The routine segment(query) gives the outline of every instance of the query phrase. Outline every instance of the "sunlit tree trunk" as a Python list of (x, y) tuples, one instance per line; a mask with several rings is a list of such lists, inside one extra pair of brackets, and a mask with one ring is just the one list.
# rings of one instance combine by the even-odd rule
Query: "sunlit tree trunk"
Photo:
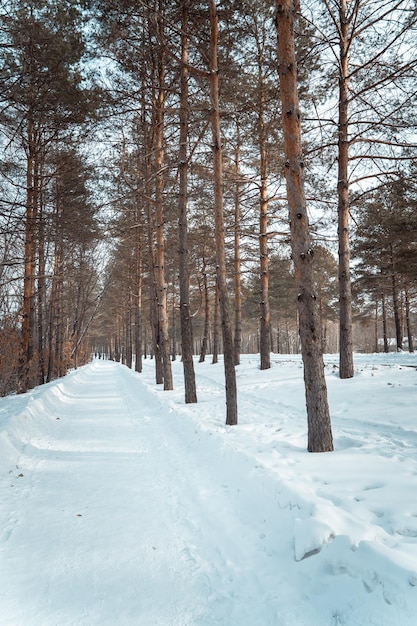
[(354, 373), (353, 357), (352, 316), (352, 302), (350, 268), (349, 217), (349, 184), (348, 179), (349, 145), (348, 129), (349, 121), (348, 115), (349, 99), (348, 83), (349, 79), (349, 62), (348, 58), (349, 42), (349, 30), (350, 24), (347, 18), (347, 0), (340, 0), (339, 9), (339, 26), (340, 48), (339, 71), (339, 107), (338, 130), (338, 181), (337, 185), (338, 201), (339, 283), (339, 304), (340, 364), (339, 371), (340, 377), (344, 379), (353, 377)]
[(302, 153), (297, 81), (297, 69), (294, 40), (294, 20), (299, 4), (293, 0), (276, 0), (276, 20), (278, 35), (278, 50), (280, 89), (282, 111), (286, 183), (291, 235), (291, 246), (296, 283), (299, 321), (299, 329), (303, 362), (308, 424), (308, 451), (313, 452), (333, 451), (333, 444), (322, 353), (321, 331), (314, 288), (312, 262), (313, 258), (304, 190), (303, 171), (304, 166)]

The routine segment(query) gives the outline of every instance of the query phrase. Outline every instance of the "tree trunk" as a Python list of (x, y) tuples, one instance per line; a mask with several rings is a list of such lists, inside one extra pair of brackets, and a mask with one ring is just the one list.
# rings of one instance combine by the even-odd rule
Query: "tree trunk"
[(299, 3), (293, 0), (276, 0), (276, 19), (278, 35), (278, 55), (285, 158), (285, 170), (291, 234), (291, 245), (297, 292), (300, 337), (303, 362), (308, 424), (308, 451), (313, 452), (333, 451), (333, 445), (323, 360), (320, 323), (318, 318), (316, 298), (313, 289), (312, 252), (303, 183), (303, 160), (301, 143), (300, 117), (297, 87), (297, 71), (294, 41), (294, 19)]
[(226, 397), (226, 425), (235, 425), (238, 421), (236, 375), (234, 361), (234, 352), (233, 339), (229, 315), (229, 301), (227, 285), (225, 247), (225, 236), (223, 206), (223, 170), (220, 119), (217, 43), (218, 39), (218, 22), (216, 0), (209, 0), (211, 33), (210, 48), (210, 80), (211, 120), (213, 148), (214, 195), (215, 232), (216, 246), (217, 281), (222, 331)]
[(142, 238), (142, 217), (138, 202), (138, 228), (136, 236), (136, 266), (135, 270), (136, 276), (135, 284), (136, 290), (136, 301), (134, 321), (135, 325), (134, 335), (135, 351), (135, 371), (141, 374), (142, 370), (142, 289), (143, 278), (142, 273), (143, 269), (142, 248), (143, 243)]
[(240, 244), (240, 208), (241, 200), (240, 167), (240, 156), (241, 142), (239, 121), (236, 122), (237, 140), (237, 144), (235, 154), (235, 177), (236, 175), (235, 188), (234, 237), (234, 293), (235, 315), (234, 344), (234, 359), (235, 365), (240, 364), (240, 359), (242, 339), (242, 305), (241, 282), (241, 267)]
[(340, 361), (339, 374), (342, 379), (350, 378), (354, 376), (353, 353), (352, 320), (352, 303), (350, 269), (349, 218), (349, 191), (348, 172), (349, 150), (348, 125), (348, 110), (349, 96), (348, 87), (349, 65), (348, 57), (349, 41), (349, 30), (350, 24), (347, 18), (347, 0), (340, 0), (339, 11), (340, 30), (339, 95), (338, 144), (338, 182), (337, 186), (338, 196), (339, 286), (339, 305)]
[(46, 378), (45, 371), (45, 359), (46, 355), (45, 342), (45, 326), (44, 316), (46, 291), (45, 278), (46, 265), (45, 256), (45, 241), (44, 216), (43, 205), (44, 201), (42, 192), (43, 186), (40, 182), (39, 173), (37, 179), (37, 184), (39, 191), (38, 229), (38, 267), (37, 290), (37, 322), (38, 330), (37, 334), (38, 344), (38, 372), (37, 374), (38, 384), (43, 384)]
[(203, 266), (202, 270), (203, 278), (203, 286), (204, 308), (204, 325), (203, 336), (200, 353), (199, 362), (204, 362), (207, 353), (208, 341), (209, 330), (210, 314), (210, 307), (209, 294), (207, 274), (207, 270), (205, 258), (204, 249), (203, 250)]
[(383, 332), (384, 353), (388, 353), (389, 351), (389, 346), (387, 330), (387, 325), (386, 304), (385, 295), (384, 291), (381, 295), (382, 310)]
[[(142, 87), (142, 111), (143, 115), (145, 136), (144, 141), (146, 151), (145, 162), (145, 195), (147, 226), (149, 261), (149, 272), (150, 312), (149, 316), (151, 328), (152, 344), (153, 351), (155, 358), (155, 380), (156, 384), (163, 384), (163, 370), (160, 337), (160, 329), (158, 299), (158, 290), (157, 265), (154, 237), (155, 230), (155, 221), (150, 199), (151, 193), (150, 185), (152, 166), (151, 168), (150, 156), (152, 148), (152, 141), (147, 130), (145, 117), (146, 107), (146, 101), (145, 84), (143, 80)], [(156, 129), (156, 111), (155, 103), (156, 99), (155, 68), (152, 66), (152, 101), (153, 105), (152, 110), (152, 128)]]
[[(176, 324), (176, 304), (175, 302), (176, 298), (175, 289), (175, 285), (173, 285), (172, 294), (172, 305), (171, 309), (172, 321), (171, 335), (172, 333), (171, 353), (171, 357), (172, 361), (175, 361), (177, 356), (177, 339), (176, 335), (177, 331)], [(191, 349), (191, 355), (192, 353), (192, 347)]]
[(126, 339), (125, 338), (126, 354), (126, 364), (129, 369), (132, 369), (132, 311), (133, 305), (132, 300), (132, 292), (130, 287), (131, 279), (130, 277), (129, 284), (129, 292), (128, 296), (127, 309), (125, 317)]
[[(165, 98), (165, 59), (164, 51), (161, 45), (158, 57), (158, 90), (156, 102), (155, 151), (155, 168), (156, 172), (155, 187), (156, 246), (157, 303), (158, 307), (159, 333), (159, 343), (162, 359), (164, 390), (173, 390), (173, 384), (170, 353), (170, 346), (167, 301), (167, 287), (165, 279), (165, 253), (164, 230), (163, 198), (164, 176), (163, 172), (164, 158), (164, 120)], [(160, 12), (158, 12), (159, 29), (162, 33), (163, 20)]]
[(398, 293), (398, 289), (396, 269), (393, 248), (391, 243), (390, 248), (391, 281), (392, 291), (393, 306), (394, 316), (396, 335), (396, 347), (397, 351), (403, 350), (403, 344), (402, 337), (403, 337), (401, 320), (400, 307)]
[(179, 248), (179, 274), (180, 308), (181, 346), (184, 378), (185, 398), (186, 403), (197, 403), (197, 397), (193, 357), (193, 342), (192, 321), (190, 312), (189, 289), (189, 273), (188, 260), (189, 256), (188, 243), (187, 189), (188, 177), (187, 143), (188, 133), (188, 5), (188, 0), (182, 0), (181, 5), (182, 20), (181, 41), (181, 68), (180, 127), (179, 166), (179, 198), (178, 202)]
[(24, 261), (23, 298), (21, 333), (22, 337), (19, 364), (18, 392), (23, 393), (30, 387), (30, 371), (34, 354), (35, 294), (36, 240), (36, 194), (34, 173), (36, 166), (35, 134), (33, 120), (29, 114), (28, 123), (28, 141), (26, 171), (26, 205), (25, 228)]
[(413, 336), (411, 327), (410, 314), (410, 307), (409, 292), (408, 287), (404, 287), (405, 299), (405, 311), (406, 323), (408, 343), (408, 347), (409, 353), (414, 353)]
[(268, 203), (267, 152), (264, 113), (265, 104), (264, 99), (265, 99), (263, 79), (262, 74), (262, 67), (258, 67), (259, 94), (258, 103), (258, 123), (260, 158), (260, 198), (259, 231), (260, 275), (260, 281), (261, 287), (260, 296), (260, 370), (270, 369), (270, 321), (269, 288), (268, 247), (268, 240), (267, 236), (268, 226)]
[(219, 302), (218, 289), (217, 284), (215, 288), (214, 307), (213, 325), (212, 342), (213, 346), (212, 353), (212, 364), (218, 364), (219, 340)]
[(59, 243), (58, 271), (58, 275), (56, 278), (56, 291), (55, 314), (55, 331), (54, 354), (54, 358), (55, 368), (54, 377), (59, 377), (63, 375), (63, 355), (64, 333), (63, 304), (63, 294), (64, 290), (63, 281), (63, 257), (62, 242)]
[(398, 296), (397, 275), (393, 272), (391, 276), (393, 305), (396, 336), (396, 347), (397, 351), (401, 351), (403, 349), (402, 334), (401, 322), (400, 309)]

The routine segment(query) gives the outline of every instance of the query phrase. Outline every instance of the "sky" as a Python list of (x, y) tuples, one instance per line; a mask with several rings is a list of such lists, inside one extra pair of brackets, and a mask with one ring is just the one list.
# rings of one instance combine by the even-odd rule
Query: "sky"
[(142, 375), (112, 361), (96, 360), (56, 381), (23, 394), (0, 399), (0, 626), (337, 626), (414, 626), (417, 622), (417, 426), (416, 422), (417, 356), (406, 353), (355, 356), (355, 378), (339, 380), (336, 355), (324, 356), (335, 449), (334, 453), (308, 454), (302, 365), (298, 356), (272, 355), (272, 368), (261, 372), (258, 355), (244, 355), (238, 369), (239, 425), (225, 426), (224, 364), (195, 363), (199, 403), (185, 405), (181, 361), (173, 361), (174, 391), (166, 391), (154, 383), (154, 361), (145, 359)]

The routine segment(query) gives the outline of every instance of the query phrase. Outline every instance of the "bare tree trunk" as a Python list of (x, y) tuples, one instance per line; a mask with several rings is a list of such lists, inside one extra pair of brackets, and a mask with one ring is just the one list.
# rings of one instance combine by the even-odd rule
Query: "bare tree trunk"
[(387, 328), (386, 302), (385, 297), (385, 293), (384, 291), (381, 295), (382, 310), (383, 332), (384, 353), (388, 353), (389, 351), (389, 346)]
[[(48, 347), (48, 361), (47, 374), (46, 378), (47, 382), (51, 381), (56, 375), (57, 364), (56, 361), (56, 347), (58, 328), (58, 322), (59, 306), (58, 301), (60, 289), (59, 291), (60, 272), (62, 272), (61, 261), (61, 247), (58, 241), (59, 234), (56, 233), (55, 238), (54, 261), (54, 266), (52, 280), (50, 300), (49, 326)], [(56, 228), (59, 232), (58, 215), (58, 208), (56, 208), (56, 213), (55, 217), (56, 223)]]
[(410, 353), (414, 352), (413, 336), (411, 327), (410, 312), (410, 308), (409, 291), (408, 287), (404, 287), (405, 299), (405, 312), (406, 324), (408, 343), (408, 349)]
[(219, 340), (219, 304), (218, 289), (217, 284), (215, 288), (214, 308), (212, 341), (213, 345), (212, 356), (212, 364), (218, 364)]
[(28, 124), (28, 143), (26, 169), (26, 205), (25, 228), (24, 263), (23, 296), (21, 344), (19, 363), (18, 392), (25, 392), (30, 386), (30, 370), (34, 354), (34, 324), (35, 290), (36, 236), (36, 195), (34, 171), (36, 166), (35, 143), (35, 133), (32, 119), (29, 115)]
[(203, 336), (200, 353), (199, 362), (204, 362), (206, 357), (208, 344), (210, 308), (209, 292), (208, 287), (207, 270), (205, 257), (203, 249), (203, 266), (202, 270), (203, 278), (203, 286), (204, 308), (204, 325)]
[(63, 375), (63, 348), (65, 332), (64, 331), (64, 323), (63, 316), (64, 318), (63, 305), (63, 256), (62, 245), (60, 241), (59, 245), (58, 270), (58, 275), (56, 278), (56, 291), (55, 314), (55, 331), (54, 354), (54, 358), (55, 368), (54, 377), (59, 377)]
[(350, 23), (347, 18), (347, 0), (340, 0), (339, 13), (340, 60), (339, 65), (339, 108), (338, 131), (338, 182), (337, 186), (338, 196), (339, 285), (339, 309), (340, 313), (339, 322), (340, 343), (339, 348), (340, 360), (339, 374), (342, 379), (352, 378), (354, 374), (353, 355), (352, 320), (352, 303), (350, 269), (349, 218), (349, 189), (348, 174), (349, 152), (348, 123), (348, 114), (349, 94), (348, 90), (349, 64), (348, 58), (349, 42), (349, 31)]
[(301, 346), (303, 362), (308, 424), (308, 451), (313, 452), (333, 451), (333, 444), (322, 353), (321, 331), (314, 288), (312, 264), (313, 256), (311, 245), (308, 219), (303, 184), (303, 159), (301, 143), (300, 117), (297, 86), (297, 70), (294, 40), (294, 21), (299, 2), (292, 0), (276, 0), (276, 20), (278, 35), (278, 55), (285, 158), (285, 170), (291, 234), (291, 245), (296, 282)]
[(44, 315), (46, 290), (45, 285), (45, 270), (46, 266), (45, 255), (45, 244), (43, 200), (43, 196), (42, 192), (43, 186), (40, 182), (38, 173), (38, 179), (37, 183), (39, 190), (38, 230), (38, 267), (37, 290), (37, 322), (38, 330), (37, 334), (38, 344), (38, 384), (43, 384), (46, 378), (45, 373), (45, 326)]
[[(154, 237), (155, 229), (155, 221), (150, 198), (151, 194), (150, 185), (151, 173), (152, 169), (150, 159), (150, 155), (153, 141), (149, 135), (146, 124), (146, 109), (145, 78), (142, 83), (142, 110), (144, 122), (145, 138), (144, 142), (146, 151), (145, 162), (145, 193), (149, 262), (149, 280), (150, 302), (150, 312), (149, 316), (151, 328), (152, 346), (155, 359), (155, 378), (156, 384), (163, 384), (163, 370), (160, 337), (160, 324), (159, 320), (157, 264), (156, 258)], [(156, 112), (154, 104), (156, 100), (155, 69), (153, 66), (151, 79), (152, 85), (152, 128), (156, 129)]]
[(267, 230), (267, 222), (268, 224), (267, 212), (268, 202), (266, 196), (266, 181), (264, 178), (261, 182), (260, 217), (260, 232), (259, 239), (260, 261), (260, 280), (261, 286), (260, 297), (260, 370), (270, 369), (270, 318), (269, 295), (269, 280), (268, 257)]
[[(270, 321), (269, 288), (268, 247), (268, 201), (267, 154), (264, 113), (265, 104), (264, 100), (265, 98), (262, 71), (262, 67), (258, 67), (259, 94), (258, 103), (258, 115), (260, 159), (260, 202), (259, 225), (260, 281), (261, 286), (260, 299), (260, 370), (270, 369)], [(260, 50), (257, 58), (262, 59)]]
[(210, 48), (210, 84), (211, 118), (213, 149), (214, 190), (215, 236), (216, 244), (217, 284), (218, 286), (223, 345), (226, 397), (226, 424), (234, 425), (238, 423), (236, 374), (235, 369), (233, 339), (229, 315), (229, 301), (227, 285), (225, 247), (225, 236), (223, 206), (223, 169), (220, 122), (219, 93), (217, 44), (218, 38), (218, 22), (216, 0), (209, 0), (211, 33)]
[(189, 291), (189, 277), (188, 260), (189, 256), (188, 243), (187, 189), (188, 177), (187, 145), (188, 131), (188, 4), (188, 0), (182, 0), (181, 5), (182, 19), (181, 42), (181, 88), (180, 111), (180, 136), (179, 159), (179, 193), (178, 210), (179, 216), (178, 220), (179, 228), (179, 273), (180, 307), (181, 344), (185, 394), (185, 403), (197, 403), (197, 397), (193, 357), (193, 342), (192, 321), (190, 312)]
[(398, 293), (398, 289), (396, 269), (392, 243), (390, 246), (390, 255), (391, 277), (392, 296), (394, 316), (396, 335), (396, 345), (397, 351), (403, 349), (403, 345), (402, 338), (403, 337), (401, 320), (400, 307)]
[(239, 123), (237, 120), (236, 124), (237, 138), (237, 142), (235, 154), (235, 174), (236, 178), (235, 187), (235, 202), (234, 225), (234, 293), (235, 315), (234, 350), (234, 359), (235, 365), (240, 364), (240, 359), (242, 339), (242, 306), (241, 283), (241, 266), (240, 243), (240, 208), (241, 200), (240, 167), (240, 158), (241, 140)]
[(133, 305), (132, 301), (131, 280), (130, 276), (129, 283), (129, 292), (128, 296), (127, 309), (125, 317), (125, 332), (126, 364), (129, 369), (133, 368), (132, 367), (132, 309)]
[[(171, 333), (171, 357), (172, 361), (175, 361), (177, 357), (177, 329), (176, 318), (177, 320), (176, 311), (176, 301), (175, 285), (173, 285), (172, 294), (172, 299), (171, 314), (172, 318)], [(192, 353), (192, 347), (191, 349), (191, 355)]]
[(142, 238), (142, 214), (138, 205), (138, 231), (136, 235), (136, 267), (135, 271), (136, 275), (135, 285), (136, 291), (136, 296), (135, 315), (134, 319), (135, 323), (134, 339), (135, 347), (135, 372), (142, 373), (142, 290), (143, 278), (142, 274), (143, 268), (142, 247), (143, 243)]
[(115, 330), (114, 345), (115, 361), (120, 363), (121, 359), (121, 348), (120, 327), (120, 315), (117, 315), (115, 322)]
[(392, 288), (393, 307), (394, 313), (394, 318), (396, 334), (396, 347), (397, 351), (403, 350), (402, 335), (401, 320), (398, 293), (397, 278), (395, 273), (393, 272), (391, 276)]
[[(163, 172), (164, 158), (164, 120), (165, 98), (165, 61), (164, 48), (160, 46), (158, 58), (158, 90), (156, 104), (155, 149), (155, 166), (156, 170), (155, 191), (156, 242), (156, 249), (157, 253), (156, 264), (159, 331), (159, 343), (162, 357), (163, 377), (164, 390), (173, 390), (173, 384), (170, 353), (170, 347), (167, 302), (167, 287), (165, 279), (165, 253), (164, 230), (163, 199), (164, 176)], [(161, 33), (163, 26), (163, 18), (160, 10), (158, 14), (159, 28)]]

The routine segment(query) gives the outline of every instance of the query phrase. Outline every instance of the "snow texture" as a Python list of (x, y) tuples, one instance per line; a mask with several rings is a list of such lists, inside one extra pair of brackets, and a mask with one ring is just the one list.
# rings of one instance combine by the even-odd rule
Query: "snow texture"
[(196, 363), (199, 404), (185, 406), (181, 362), (173, 362), (175, 391), (166, 392), (154, 383), (153, 361), (145, 360), (141, 376), (111, 361), (96, 360), (58, 380), (23, 395), (0, 399), (0, 626), (396, 626), (417, 625), (417, 355), (393, 354), (386, 355), (355, 355), (355, 378), (339, 380), (336, 356), (325, 356), (335, 449), (334, 453), (308, 454), (302, 365), (298, 356), (272, 355), (272, 369), (260, 371), (258, 356), (243, 356), (237, 371), (239, 395), (239, 426), (226, 427), (222, 364)]

